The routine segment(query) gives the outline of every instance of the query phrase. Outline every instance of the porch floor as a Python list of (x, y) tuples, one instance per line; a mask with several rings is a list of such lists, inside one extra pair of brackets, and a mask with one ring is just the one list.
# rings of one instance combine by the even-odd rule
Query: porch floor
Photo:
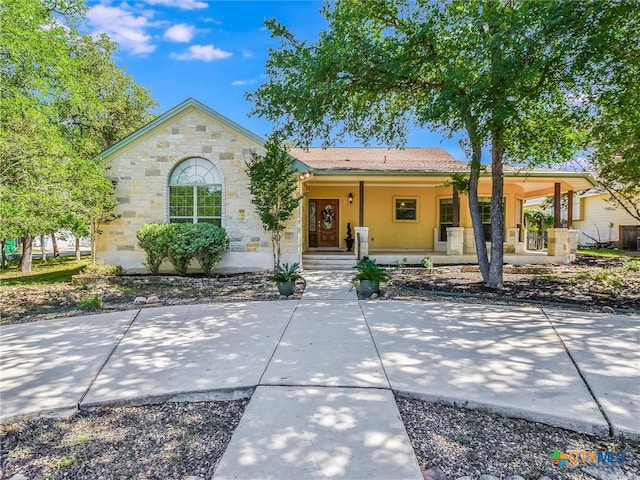
[[(477, 254), (448, 255), (444, 252), (438, 252), (426, 249), (369, 249), (369, 257), (376, 260), (377, 264), (392, 265), (401, 262), (410, 265), (421, 265), (424, 258), (429, 257), (435, 265), (477, 264)], [(548, 264), (566, 264), (568, 259), (563, 256), (548, 256), (546, 250), (528, 251), (520, 253), (504, 253), (504, 263), (513, 265)], [(332, 249), (310, 248), (304, 252), (304, 257), (310, 257), (317, 256), (325, 259), (329, 256), (334, 257), (353, 257), (356, 253), (341, 249)]]

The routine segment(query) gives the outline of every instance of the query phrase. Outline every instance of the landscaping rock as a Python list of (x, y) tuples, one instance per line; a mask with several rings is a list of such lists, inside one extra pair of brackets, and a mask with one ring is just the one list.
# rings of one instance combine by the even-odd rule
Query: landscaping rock
[(618, 465), (611, 465), (605, 464), (607, 465), (587, 465), (582, 468), (583, 472), (599, 480), (627, 480), (627, 477)]
[(133, 302), (135, 306), (136, 305), (142, 305), (147, 303), (147, 299), (146, 297), (138, 296), (140, 297), (136, 297)]
[(447, 476), (446, 475), (439, 467), (435, 466), (434, 466), (423, 472), (423, 476), (424, 480), (447, 480)]
[(146, 304), (156, 304), (160, 303), (160, 300), (158, 296), (152, 295), (153, 296), (149, 296), (146, 300)]

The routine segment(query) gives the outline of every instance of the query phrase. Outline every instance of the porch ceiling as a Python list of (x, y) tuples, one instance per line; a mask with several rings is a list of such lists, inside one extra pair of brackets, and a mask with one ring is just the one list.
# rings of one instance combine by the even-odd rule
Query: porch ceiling
[[(393, 186), (416, 187), (440, 187), (452, 179), (449, 174), (426, 174), (422, 172), (404, 172), (391, 175), (388, 172), (384, 174), (372, 174), (368, 172), (331, 172), (331, 174), (316, 171), (307, 183), (311, 186), (344, 186), (357, 187), (360, 181), (364, 182), (366, 186)], [(588, 174), (580, 172), (536, 172), (530, 173), (506, 172), (504, 176), (505, 185), (516, 184), (522, 187), (526, 197), (531, 198), (553, 194), (555, 183), (560, 183), (562, 192), (565, 193), (570, 190), (580, 191), (592, 188), (595, 184)], [(491, 179), (489, 174), (484, 174), (480, 179), (480, 184), (489, 184)]]

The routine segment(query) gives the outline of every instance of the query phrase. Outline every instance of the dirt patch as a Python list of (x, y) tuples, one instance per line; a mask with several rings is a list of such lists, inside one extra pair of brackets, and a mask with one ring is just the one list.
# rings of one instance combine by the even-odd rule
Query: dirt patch
[(622, 313), (640, 311), (640, 263), (636, 260), (624, 260), (579, 256), (574, 264), (559, 266), (504, 266), (504, 289), (497, 290), (486, 287), (477, 266), (457, 266), (437, 267), (432, 269), (391, 267), (392, 282), (383, 289), (383, 298), (431, 301), (438, 297), (454, 301), (504, 303), (510, 304), (539, 303), (598, 311), (616, 311)]
[[(477, 266), (444, 266), (427, 269), (420, 267), (389, 267), (393, 281), (382, 288), (382, 298), (399, 300), (485, 302), (515, 304), (543, 302), (556, 306), (623, 313), (640, 311), (640, 261), (579, 255), (575, 263), (561, 266), (505, 266), (504, 290), (493, 290), (485, 287)], [(250, 273), (221, 275), (210, 278), (190, 277), (162, 277), (149, 282), (150, 277), (140, 276), (122, 277), (116, 282), (81, 282), (77, 285), (59, 284), (25, 287), (0, 287), (0, 303), (3, 311), (0, 324), (10, 324), (154, 306), (225, 302), (267, 301), (281, 299), (267, 271)], [(134, 305), (136, 297), (157, 297), (157, 302), (152, 305)], [(301, 298), (305, 285), (304, 281), (299, 281), (293, 298)], [(88, 300), (99, 299), (98, 303)]]
[(179, 479), (195, 476), (199, 478), (211, 478), (218, 462), (225, 450), (248, 402), (246, 399), (226, 402), (173, 403), (139, 407), (101, 408), (93, 412), (79, 412), (69, 419), (38, 418), (18, 421), (0, 426), (1, 453), (0, 478), (10, 478), (19, 472), (27, 478), (122, 479)]
[[(0, 324), (9, 324), (22, 323), (65, 317), (160, 306), (226, 302), (269, 301), (281, 298), (274, 283), (269, 278), (269, 271), (227, 275), (221, 275), (209, 278), (199, 277), (163, 277), (133, 276), (99, 280), (79, 279), (73, 284), (57, 284), (23, 287), (0, 287), (0, 302), (3, 311), (0, 320)], [(157, 302), (152, 304), (134, 304), (135, 299), (141, 297), (147, 299), (157, 296)], [(293, 298), (300, 298), (304, 289), (304, 282), (298, 282)], [(99, 303), (91, 302), (92, 299), (98, 299)]]

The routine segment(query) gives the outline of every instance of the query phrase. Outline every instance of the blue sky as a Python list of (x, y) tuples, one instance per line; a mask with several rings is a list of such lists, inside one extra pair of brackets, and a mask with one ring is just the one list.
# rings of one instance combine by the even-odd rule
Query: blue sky
[[(149, 88), (153, 98), (160, 104), (156, 113), (162, 113), (189, 97), (193, 97), (264, 138), (271, 130), (271, 125), (263, 119), (248, 116), (252, 105), (244, 99), (244, 93), (255, 89), (265, 81), (263, 74), (269, 47), (277, 47), (277, 41), (271, 38), (264, 25), (264, 19), (274, 17), (284, 24), (300, 39), (314, 40), (326, 24), (319, 11), (323, 2), (311, 0), (215, 1), (193, 0), (89, 0), (86, 28), (90, 33), (107, 33), (119, 46), (116, 62), (135, 78), (136, 83)], [(444, 147), (459, 160), (466, 159), (456, 139), (445, 139), (442, 134), (429, 132), (422, 129), (412, 129), (406, 146), (413, 147)]]

